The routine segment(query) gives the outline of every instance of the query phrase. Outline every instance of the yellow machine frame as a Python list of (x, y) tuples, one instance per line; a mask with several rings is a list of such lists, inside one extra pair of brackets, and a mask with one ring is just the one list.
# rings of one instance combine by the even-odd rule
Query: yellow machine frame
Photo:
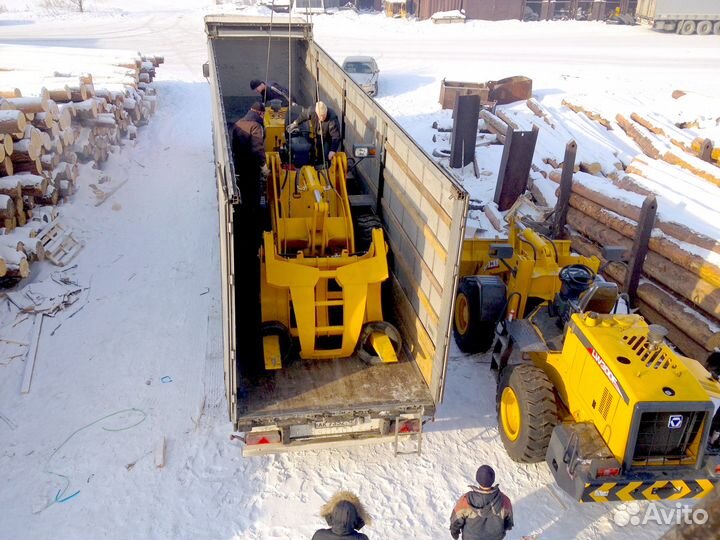
[[(572, 254), (569, 240), (552, 240), (517, 222), (514, 216), (509, 216), (510, 232), (507, 240), (490, 239), (466, 240), (463, 247), (460, 276), (501, 276), (506, 286), (504, 318), (511, 320), (517, 316), (542, 345), (537, 348), (525, 344), (515, 353), (521, 356), (511, 361), (511, 339), (501, 334), (495, 343), (493, 362), (500, 370), (498, 393), (498, 420), (506, 448), (517, 443), (527, 418), (527, 403), (511, 384), (513, 368), (520, 367), (522, 372), (530, 375), (523, 384), (543, 385), (559, 398), (558, 426), (577, 425), (580, 432), (591, 424), (597, 431), (593, 458), (611, 470), (617, 467), (616, 476), (607, 478), (562, 474), (562, 463), (556, 477), (563, 488), (583, 501), (701, 498), (708, 494), (717, 482), (717, 456), (711, 456), (700, 462), (713, 414), (711, 398), (720, 398), (720, 384), (696, 361), (679, 355), (660, 339), (653, 342), (650, 337), (652, 330), (641, 316), (634, 314), (573, 313), (563, 332), (541, 320), (540, 312), (553, 302), (561, 287), (560, 270), (567, 265), (584, 264), (597, 273), (600, 267), (600, 259)], [(651, 456), (635, 460), (636, 445), (643, 412), (657, 415), (656, 411), (671, 411), (683, 414), (706, 414), (684, 455), (670, 459)], [(471, 305), (475, 298), (459, 292), (456, 298), (454, 320), (456, 332), (467, 335), (471, 318), (480, 312)], [(513, 247), (512, 256), (500, 260), (497, 251), (507, 244)], [(564, 456), (557, 457), (557, 439), (554, 448), (551, 440), (548, 454), (563, 462)], [(543, 328), (551, 328), (552, 341), (546, 341)], [(579, 443), (570, 437), (566, 451)]]
[[(371, 246), (363, 253), (356, 252), (353, 222), (346, 182), (348, 163), (346, 153), (336, 152), (327, 169), (307, 165), (300, 167), (283, 165), (278, 148), (284, 144), (285, 108), (275, 112), (271, 109), (266, 112), (266, 155), (270, 173), (267, 186), (267, 197), (273, 232), (264, 232), (261, 250), (261, 303), (263, 323), (281, 323), (300, 343), (300, 358), (321, 360), (349, 357), (355, 352), (364, 324), (382, 321), (381, 285), (388, 277), (387, 248), (382, 229), (373, 229)], [(392, 340), (384, 332), (375, 330), (369, 333), (368, 343), (382, 362), (398, 362)], [(280, 335), (263, 335), (263, 351), (266, 369), (281, 369), (283, 356)], [(321, 340), (334, 340), (332, 346), (318, 346)]]
[(514, 217), (509, 217), (510, 233), (507, 241), (513, 248), (513, 256), (503, 263), (491, 254), (491, 247), (501, 242), (497, 239), (466, 239), (463, 244), (460, 267), (460, 277), (475, 275), (506, 275), (507, 292), (509, 300), (506, 312), (520, 317), (524, 316), (528, 298), (540, 298), (550, 302), (559, 291), (558, 270), (564, 266), (572, 264), (584, 264), (597, 273), (601, 261), (596, 257), (585, 257), (571, 252), (571, 242), (566, 240), (549, 240), (528, 227), (522, 227), (517, 224)]

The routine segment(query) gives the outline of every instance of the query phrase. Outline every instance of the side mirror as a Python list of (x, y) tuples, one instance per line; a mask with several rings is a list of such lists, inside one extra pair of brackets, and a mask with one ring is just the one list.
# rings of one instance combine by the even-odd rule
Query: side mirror
[(209, 64), (210, 63), (206, 62), (202, 64), (202, 71), (203, 75), (205, 78), (209, 78), (210, 75)]
[(501, 259), (511, 259), (514, 254), (514, 249), (512, 245), (508, 244), (490, 244), (489, 255), (494, 258)]
[(607, 261), (608, 263), (613, 262), (623, 262), (625, 258), (626, 249), (621, 246), (606, 246), (602, 248), (601, 255), (603, 259)]
[(361, 159), (369, 157), (375, 157), (377, 153), (377, 148), (373, 145), (353, 145), (353, 157)]

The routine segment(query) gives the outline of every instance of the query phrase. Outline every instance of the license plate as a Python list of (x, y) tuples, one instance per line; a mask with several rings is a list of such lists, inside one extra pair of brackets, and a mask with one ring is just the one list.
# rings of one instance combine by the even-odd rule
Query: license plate
[(319, 420), (314, 423), (315, 428), (323, 429), (330, 428), (350, 427), (358, 425), (360, 423), (360, 419), (354, 418), (353, 419), (343, 420)]

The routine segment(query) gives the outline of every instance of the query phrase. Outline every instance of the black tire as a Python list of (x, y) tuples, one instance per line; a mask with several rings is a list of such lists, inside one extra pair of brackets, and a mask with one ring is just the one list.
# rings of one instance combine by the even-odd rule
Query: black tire
[[(547, 375), (539, 368), (533, 365), (524, 364), (509, 366), (501, 371), (497, 393), (497, 406), (498, 428), (503, 444), (508, 454), (514, 461), (522, 463), (536, 463), (544, 460), (553, 430), (558, 422), (558, 411), (553, 386)], [(515, 395), (519, 409), (519, 425), (514, 435), (508, 432), (503, 417), (503, 393), (507, 388)]]
[(480, 308), (479, 285), (473, 277), (461, 278), (455, 300), (455, 306), (453, 318), (453, 331), (456, 343), (461, 351), (471, 354), (488, 351), (495, 338), (494, 328), (497, 321), (481, 321)]
[(366, 214), (359, 216), (356, 220), (356, 227), (355, 250), (359, 253), (367, 252), (372, 242), (372, 231), (377, 228), (382, 229), (382, 222), (378, 216), (374, 214)]
[(381, 357), (377, 356), (374, 350), (370, 344), (370, 337), (373, 332), (379, 332), (385, 334), (390, 340), (393, 346), (396, 356), (400, 357), (400, 352), (402, 348), (402, 338), (399, 332), (391, 323), (384, 321), (375, 321), (364, 324), (359, 338), (357, 352), (359, 358), (368, 365), (374, 365), (382, 363)]
[(286, 367), (293, 363), (298, 358), (296, 354), (294, 354), (293, 339), (289, 330), (285, 325), (278, 321), (266, 321), (261, 324), (260, 333), (261, 338), (268, 336), (279, 336), (281, 357), (283, 367)]
[(713, 33), (713, 22), (708, 20), (704, 20), (697, 23), (696, 30), (698, 35), (709, 35)]
[(690, 35), (695, 34), (696, 28), (696, 22), (692, 20), (684, 20), (679, 23), (679, 33), (682, 35)]
[(713, 33), (716, 35), (720, 35), (720, 21), (716, 21), (713, 26)]

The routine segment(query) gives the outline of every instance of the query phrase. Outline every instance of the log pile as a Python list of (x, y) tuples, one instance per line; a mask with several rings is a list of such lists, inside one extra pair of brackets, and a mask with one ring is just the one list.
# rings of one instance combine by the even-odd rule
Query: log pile
[[(123, 139), (134, 139), (138, 132), (137, 128), (146, 125), (157, 108), (157, 96), (152, 83), (158, 66), (164, 62), (164, 58), (120, 51), (44, 48), (39, 54), (21, 46), (22, 53), (12, 54), (12, 47), (4, 46), (0, 58), (0, 286), (11, 286), (30, 274), (30, 262), (44, 259), (44, 249), (37, 236), (46, 225), (58, 216), (55, 206), (73, 196), (78, 186), (80, 171), (79, 164), (92, 162), (93, 167), (100, 168)], [(55, 71), (48, 72), (46, 65), (56, 65)]]
[[(669, 340), (685, 354), (703, 361), (720, 346), (720, 166), (700, 158), (702, 153), (713, 156), (707, 140), (701, 140), (659, 115), (650, 113), (617, 114), (613, 120), (589, 107), (565, 100), (563, 105), (588, 122), (594, 123), (598, 133), (606, 134), (608, 142), (615, 144), (622, 167), (608, 174), (606, 169), (593, 173), (575, 171), (567, 218), (569, 234), (574, 249), (584, 255), (601, 257), (601, 248), (607, 246), (622, 246), (628, 255), (638, 232), (638, 222), (645, 197), (652, 194), (658, 198), (658, 210), (635, 303), (642, 315), (651, 322), (661, 324), (669, 330)], [(555, 186), (560, 183), (561, 163), (553, 163), (545, 156), (536, 156), (531, 193), (540, 204), (551, 206), (556, 203), (548, 184)], [(626, 280), (627, 266), (617, 263), (607, 264), (606, 277), (622, 285)], [(549, 127), (549, 121), (556, 125), (562, 117), (550, 114), (535, 102), (527, 106)]]

